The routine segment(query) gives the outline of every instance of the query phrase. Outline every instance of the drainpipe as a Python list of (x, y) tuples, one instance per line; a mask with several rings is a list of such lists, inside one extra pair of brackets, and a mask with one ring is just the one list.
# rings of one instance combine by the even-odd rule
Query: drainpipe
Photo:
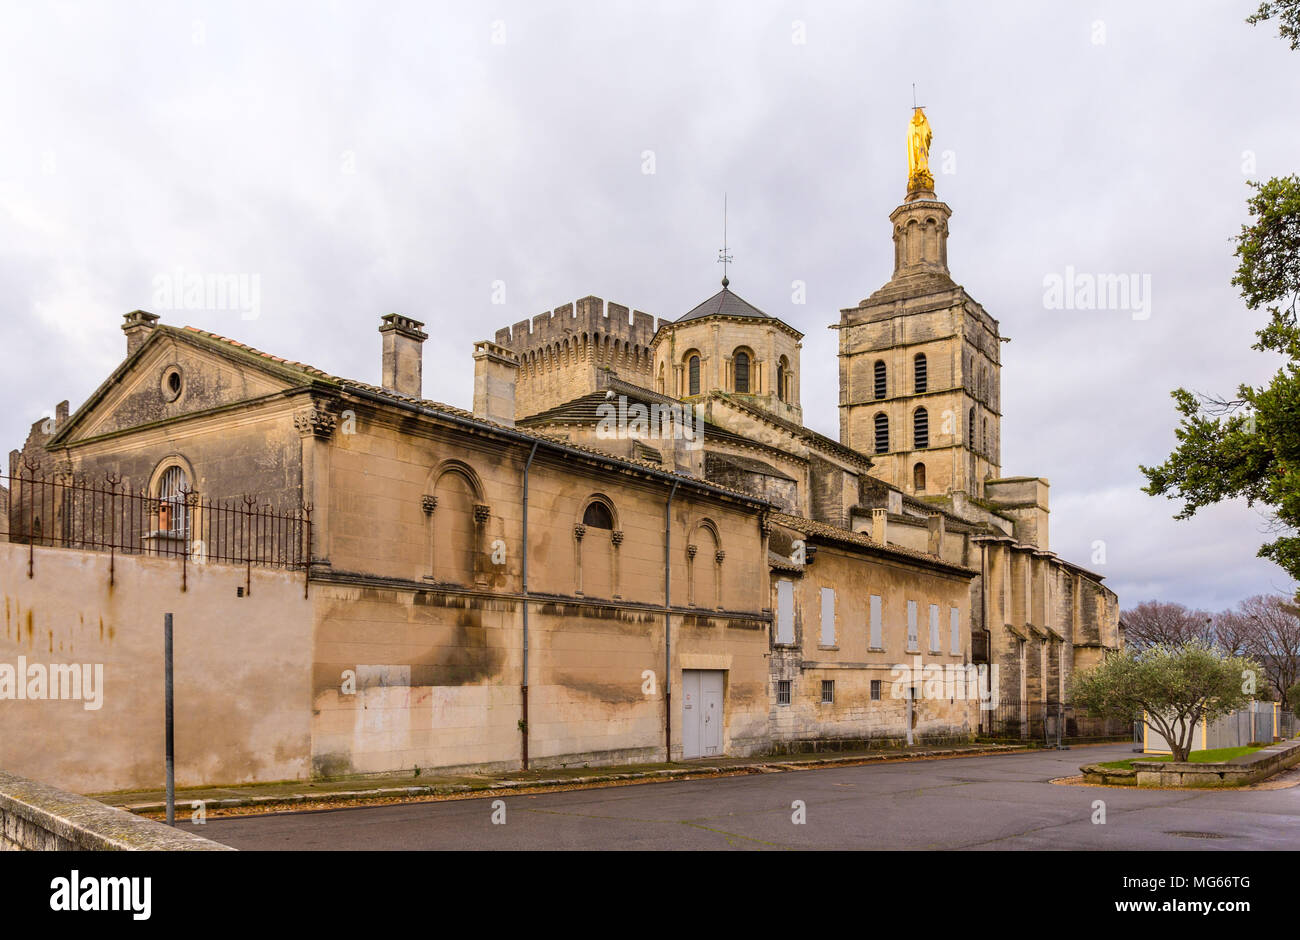
[(674, 479), (665, 508), (665, 550), (664, 554), (665, 564), (665, 672), (664, 679), (665, 701), (665, 740), (666, 760), (671, 763), (671, 585), (671, 509), (673, 500), (678, 487), (678, 481)]
[(528, 731), (529, 711), (529, 671), (529, 615), (528, 584), (528, 526), (529, 480), (530, 469), (540, 443), (534, 441), (523, 471), (522, 506), (522, 559), (521, 563), (522, 613), (522, 652), (521, 697), (522, 714), (521, 723), (522, 749), (522, 769), (527, 770), (529, 766), (529, 735)]

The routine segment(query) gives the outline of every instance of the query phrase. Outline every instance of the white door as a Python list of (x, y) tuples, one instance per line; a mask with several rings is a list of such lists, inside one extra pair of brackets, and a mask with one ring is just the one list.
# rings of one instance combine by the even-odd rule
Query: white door
[(682, 713), (683, 757), (688, 759), (702, 756), (700, 727), (701, 726), (700, 715), (702, 710), (700, 700), (701, 684), (699, 671), (683, 670), (681, 687)]
[(718, 756), (722, 754), (723, 703), (723, 671), (708, 671), (701, 674), (702, 715), (703, 725), (701, 733), (703, 748), (703, 757)]
[(682, 718), (683, 758), (687, 759), (722, 755), (723, 751), (723, 724), (724, 714), (723, 699), (723, 671), (684, 670), (682, 674)]

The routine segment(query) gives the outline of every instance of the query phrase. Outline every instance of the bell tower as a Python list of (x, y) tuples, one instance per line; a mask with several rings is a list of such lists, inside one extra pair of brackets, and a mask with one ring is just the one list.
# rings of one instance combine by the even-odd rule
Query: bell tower
[(950, 277), (947, 252), (951, 208), (937, 197), (927, 162), (932, 131), (922, 108), (915, 108), (908, 132), (908, 186), (904, 201), (890, 214), (894, 245), (894, 270), (889, 282), (856, 306), (841, 310), (839, 333), (841, 442), (873, 457), (873, 475), (904, 491), (920, 496), (945, 495), (958, 491), (980, 498), (985, 481), (1000, 476), (1000, 338), (998, 323)]

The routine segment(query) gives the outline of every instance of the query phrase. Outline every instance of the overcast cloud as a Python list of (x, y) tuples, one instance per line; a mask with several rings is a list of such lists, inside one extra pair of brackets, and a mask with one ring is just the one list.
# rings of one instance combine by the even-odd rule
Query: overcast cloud
[[(379, 380), (379, 316), (393, 310), (427, 322), (425, 396), (467, 408), (472, 398), (471, 344), (501, 327), (589, 294), (674, 318), (717, 290), (722, 192), (729, 193), (732, 290), (804, 332), (802, 400), (809, 425), (838, 436), (836, 334), (826, 326), (889, 279), (893, 264), (888, 215), (905, 194), (905, 128), (915, 84), (933, 127), (937, 192), (953, 209), (948, 259), (954, 276), (1003, 326), (1003, 473), (1046, 476), (1052, 483), (1052, 549), (1105, 575), (1126, 606), (1151, 597), (1222, 608), (1253, 592), (1295, 589), (1278, 567), (1255, 557), (1264, 520), (1244, 505), (1219, 506), (1186, 523), (1171, 520), (1176, 504), (1142, 495), (1138, 463), (1158, 463), (1173, 447), (1172, 387), (1224, 392), (1268, 377), (1276, 362), (1249, 348), (1259, 321), (1232, 289), (1232, 237), (1245, 219), (1246, 180), (1300, 171), (1300, 53), (1291, 53), (1272, 25), (1244, 24), (1256, 1), (1209, 3), (745, 3), (297, 4), (293, 3), (3, 4), (0, 17), (0, 345), (4, 350), (0, 439), (6, 452), (63, 397), (77, 407), (125, 355), (120, 315), (138, 307), (363, 381)], [(1044, 276), (1076, 272), (1150, 275), (1151, 313), (1044, 309)], [(154, 278), (177, 271), (257, 275), (261, 312), (158, 309)], [(792, 302), (792, 281), (807, 283), (804, 304)], [(1105, 541), (1105, 562), (1093, 564), (1095, 541)]]

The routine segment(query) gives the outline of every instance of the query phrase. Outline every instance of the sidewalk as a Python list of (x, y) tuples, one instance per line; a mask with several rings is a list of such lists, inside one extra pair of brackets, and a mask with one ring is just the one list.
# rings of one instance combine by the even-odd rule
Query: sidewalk
[[(831, 766), (847, 766), (889, 761), (937, 759), (984, 754), (1016, 753), (1034, 749), (1016, 745), (996, 744), (974, 744), (961, 746), (880, 748), (857, 751), (784, 755), (779, 757), (713, 758), (671, 763), (649, 763), (597, 768), (579, 767), (493, 773), (446, 774), (433, 772), (346, 776), (307, 781), (290, 781), (222, 787), (177, 788), (175, 798), (177, 809), (188, 812), (195, 801), (202, 801), (208, 811), (255, 806), (268, 811), (303, 809), (325, 804), (395, 802), (411, 799), (482, 795), (486, 792), (543, 790), (553, 788), (572, 789), (582, 787), (747, 774), (799, 771)], [(162, 790), (126, 791), (91, 795), (98, 801), (139, 814), (153, 814), (165, 811), (165, 794)]]

